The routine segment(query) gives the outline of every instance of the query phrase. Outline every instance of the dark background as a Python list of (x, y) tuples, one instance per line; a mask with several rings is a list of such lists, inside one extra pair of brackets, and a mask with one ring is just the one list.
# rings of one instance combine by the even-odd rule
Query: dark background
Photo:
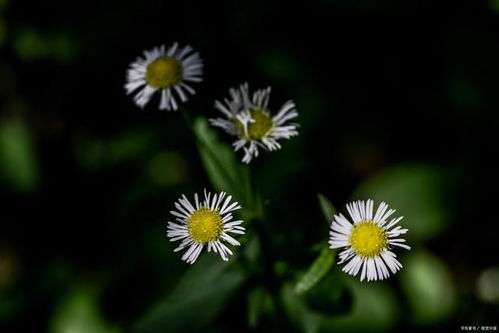
[[(210, 332), (257, 331), (389, 331), (416, 327), (422, 330), (461, 329), (461, 325), (497, 325), (499, 284), (496, 199), (499, 89), (499, 2), (319, 0), (297, 4), (262, 1), (183, 1), (89, 2), (0, 0), (0, 331), (5, 332), (72, 332), (175, 331), (204, 330)], [(183, 192), (190, 197), (204, 187), (212, 188), (190, 131), (179, 112), (159, 112), (156, 98), (143, 111), (135, 107), (123, 88), (127, 66), (145, 49), (175, 42), (192, 45), (205, 61), (204, 81), (195, 87), (197, 94), (183, 107), (191, 116), (218, 117), (213, 102), (226, 96), (229, 88), (247, 81), (252, 89), (272, 86), (271, 107), (275, 109), (291, 98), (299, 110), (300, 136), (284, 142), (282, 151), (261, 154), (251, 165), (254, 182), (261, 192), (266, 212), (262, 230), (255, 228), (263, 241), (257, 260), (235, 259), (240, 278), (217, 304), (193, 303), (168, 310), (166, 324), (144, 328), (137, 323), (172, 294), (185, 298), (175, 289), (189, 271), (166, 238), (165, 229), (174, 200)], [(405, 269), (385, 282), (359, 284), (334, 266), (333, 272), (353, 290), (348, 301), (325, 310), (309, 302), (307, 310), (294, 310), (284, 290), (316, 257), (317, 245), (326, 241), (328, 231), (317, 202), (318, 191), (331, 200), (340, 211), (351, 198), (385, 200), (404, 216), (412, 252), (399, 251)], [(221, 141), (232, 140), (217, 130)], [(201, 261), (195, 274), (204, 275)]]

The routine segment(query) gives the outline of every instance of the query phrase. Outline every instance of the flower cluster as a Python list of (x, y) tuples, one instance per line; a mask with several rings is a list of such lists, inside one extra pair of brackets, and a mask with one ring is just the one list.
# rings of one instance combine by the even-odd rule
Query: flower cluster
[[(360, 280), (382, 280), (397, 272), (402, 266), (392, 248), (399, 247), (410, 250), (404, 239), (399, 237), (409, 230), (398, 225), (403, 217), (389, 218), (396, 212), (383, 201), (374, 212), (374, 200), (352, 202), (346, 205), (351, 221), (342, 214), (335, 215), (331, 225), (329, 244), (331, 249), (344, 248), (339, 254), (340, 264), (346, 263), (342, 270), (355, 277), (360, 271)], [(222, 113), (222, 117), (209, 119), (212, 126), (220, 128), (235, 138), (233, 143), (234, 151), (244, 151), (242, 162), (248, 164), (259, 155), (259, 149), (273, 151), (281, 149), (281, 139), (289, 139), (298, 135), (298, 124), (293, 121), (299, 116), (294, 102), (290, 99), (274, 112), (269, 106), (271, 88), (256, 90), (251, 94), (247, 82), (238, 87), (229, 89), (229, 97), (215, 101), (215, 108)], [(230, 234), (244, 234), (243, 220), (233, 220), (233, 212), (241, 208), (238, 202), (232, 201), (232, 196), (222, 192), (213, 194), (205, 190), (202, 201), (195, 193), (193, 203), (184, 195), (175, 202), (175, 210), (170, 211), (176, 221), (167, 223), (167, 236), (172, 242), (181, 241), (174, 252), (185, 250), (181, 259), (190, 264), (194, 263), (204, 249), (215, 252), (226, 262), (233, 253), (227, 245), (240, 246), (240, 242)], [(157, 91), (159, 94), (159, 110), (177, 110), (180, 102), (186, 102), (189, 95), (194, 95), (195, 91), (190, 84), (202, 82), (203, 63), (199, 55), (188, 45), (182, 48), (176, 43), (167, 48), (163, 45), (144, 52), (142, 57), (138, 57), (128, 70), (125, 88), (128, 95), (134, 93), (134, 103), (143, 109)]]

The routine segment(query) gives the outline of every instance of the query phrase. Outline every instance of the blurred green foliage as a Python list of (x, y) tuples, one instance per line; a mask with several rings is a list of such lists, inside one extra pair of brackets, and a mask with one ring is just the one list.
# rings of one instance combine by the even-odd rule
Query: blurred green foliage
[(284, 307), (290, 319), (296, 326), (300, 328), (302, 332), (311, 333), (318, 332), (320, 328), (320, 315), (317, 314), (308, 309), (305, 302), (304, 297), (296, 294), (295, 289), (292, 284), (284, 284), (282, 287), (280, 297)]
[(19, 57), (26, 62), (30, 62), (42, 60), (52, 60), (62, 64), (66, 64), (74, 58), (76, 53), (75, 46), (71, 37), (67, 33), (62, 31), (51, 34), (43, 34), (33, 28), (26, 27), (17, 32), (14, 43), (14, 47)]
[(245, 278), (244, 274), (228, 263), (222, 261), (214, 256), (204, 256), (197, 261), (178, 282), (173, 290), (160, 303), (153, 306), (135, 326), (135, 332), (181, 331), (197, 331), (206, 326), (213, 320), (215, 316), (223, 310), (225, 304), (241, 285)]
[(90, 332), (99, 333), (117, 333), (122, 331), (114, 327), (103, 318), (102, 314), (98, 312), (98, 291), (96, 287), (88, 284), (80, 284), (71, 289), (56, 308), (50, 331), (52, 333), (86, 333)]
[(400, 318), (400, 312), (396, 295), (387, 283), (363, 283), (355, 279), (350, 278), (345, 275), (340, 275), (345, 285), (352, 294), (353, 302), (351, 312), (341, 316), (333, 316), (324, 320), (323, 325), (329, 331), (358, 331), (381, 332), (388, 331), (394, 328), (397, 324), (397, 318)]
[(499, 1), (495, 0), (489, 0), (489, 5), (492, 10), (497, 13), (499, 13)]
[(275, 302), (273, 297), (271, 293), (266, 289), (261, 287), (257, 287), (252, 290), (248, 293), (248, 313), (247, 318), (248, 324), (250, 328), (255, 329), (264, 316), (268, 317), (262, 319), (268, 319), (271, 315), (275, 313)]
[(39, 174), (38, 163), (36, 155), (36, 149), (29, 129), (23, 119), (19, 117), (14, 117), (2, 121), (0, 124), (0, 176), (3, 182), (9, 185), (15, 190), (19, 192), (28, 192), (32, 191), (37, 187), (39, 179)]
[(181, 154), (174, 151), (163, 151), (155, 155), (151, 160), (149, 164), (149, 170), (151, 177), (156, 184), (163, 186), (175, 185), (184, 181), (187, 179), (187, 173), (186, 171), (187, 167), (186, 163)]
[(392, 207), (396, 208), (398, 214), (404, 216), (403, 223), (410, 231), (409, 235), (410, 239), (426, 240), (436, 236), (445, 229), (447, 220), (443, 206), (446, 180), (442, 170), (434, 166), (407, 164), (392, 167), (384, 170), (378, 174), (368, 179), (362, 184), (358, 188), (354, 195), (355, 198), (371, 198), (377, 202), (385, 201)]
[(488, 268), (481, 272), (478, 278), (476, 286), (478, 296), (482, 301), (496, 304), (499, 303), (499, 269), (496, 265)]
[(4, 43), (7, 38), (7, 26), (4, 17), (4, 10), (7, 4), (7, 0), (0, 0), (0, 48), (2, 47)]
[(401, 273), (401, 282), (411, 307), (411, 317), (415, 324), (422, 325), (433, 325), (446, 319), (453, 313), (456, 305), (456, 292), (454, 282), (445, 263), (435, 256), (425, 251), (415, 251), (402, 257), (405, 267)]
[(135, 160), (139, 160), (149, 155), (156, 145), (157, 137), (154, 133), (150, 132), (148, 128), (134, 128), (126, 131), (112, 138), (105, 140), (89, 133), (81, 132), (77, 133), (74, 138), (74, 150), (76, 157), (81, 165), (86, 169), (93, 171), (97, 171), (104, 167), (111, 167), (115, 165)]

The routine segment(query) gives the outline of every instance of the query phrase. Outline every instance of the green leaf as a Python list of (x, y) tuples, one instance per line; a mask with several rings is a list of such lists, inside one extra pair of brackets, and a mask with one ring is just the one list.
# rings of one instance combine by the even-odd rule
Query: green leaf
[(16, 117), (3, 121), (0, 125), (0, 179), (9, 185), (15, 190), (19, 192), (29, 192), (33, 190), (37, 187), (39, 179), (39, 171), (33, 140), (29, 129), (21, 118)]
[(334, 206), (326, 197), (319, 193), (318, 196), (319, 203), (323, 214), (328, 225), (330, 225), (331, 224), (333, 219), (336, 212), (336, 210)]
[(244, 187), (249, 185), (247, 170), (243, 170), (239, 166), (234, 153), (230, 147), (219, 142), (214, 132), (209, 126), (207, 121), (203, 117), (198, 117), (194, 122), (193, 129), (198, 141), (198, 147), (203, 164), (214, 187), (218, 190), (223, 190), (233, 193), (241, 193)]
[(86, 285), (81, 285), (72, 289), (69, 293), (58, 306), (51, 324), (51, 333), (65, 333), (69, 332), (80, 333), (90, 332), (101, 333), (117, 333), (121, 331), (106, 321), (99, 310), (98, 303), (98, 292), (96, 286)]
[(392, 331), (397, 322), (397, 319), (401, 317), (400, 309), (400, 305), (394, 292), (390, 285), (386, 281), (372, 282), (367, 283), (359, 281), (359, 276), (352, 277), (339, 271), (338, 277), (341, 281), (352, 294), (353, 299), (351, 311), (347, 314), (339, 316), (329, 316), (324, 318), (322, 325), (325, 332), (383, 332)]
[(74, 151), (76, 160), (82, 167), (88, 171), (97, 171), (102, 168), (107, 167), (112, 167), (119, 164), (135, 161), (143, 160), (154, 152), (158, 151), (158, 139), (156, 133), (147, 127), (138, 127), (136, 128), (128, 129), (116, 135), (112, 138), (105, 140), (90, 133), (80, 131), (76, 133), (74, 143)]
[(334, 262), (334, 258), (335, 252), (328, 248), (329, 247), (324, 247), (319, 255), (301, 278), (297, 282), (295, 286), (295, 292), (300, 294), (305, 292), (311, 288), (329, 271), (332, 266)]
[(446, 214), (442, 200), (444, 197), (444, 187), (446, 183), (448, 175), (445, 174), (438, 168), (426, 165), (410, 164), (406, 164), (387, 169), (369, 179), (359, 187), (354, 196), (361, 199), (373, 198), (378, 204), (382, 201), (387, 202), (391, 208), (396, 209), (398, 214), (404, 216), (401, 224), (409, 229), (408, 235), (412, 238), (421, 240), (430, 238), (436, 236), (445, 228), (446, 218)]
[[(135, 326), (135, 332), (172, 332), (197, 331), (209, 325), (218, 313), (222, 311), (226, 303), (242, 284), (245, 278), (244, 274), (233, 267), (228, 269), (230, 262), (224, 262), (214, 255), (204, 255), (191, 267), (181, 279), (172, 292), (161, 301), (151, 308)], [(236, 256), (232, 256), (229, 260), (234, 261)]]
[(260, 320), (263, 315), (268, 314), (274, 312), (275, 308), (272, 296), (269, 291), (262, 287), (256, 287), (249, 292), (248, 297), (248, 323), (249, 327), (253, 329), (257, 327)]
[(262, 301), (261, 303), (262, 294), (261, 296), (262, 290), (258, 288), (251, 291), (250, 292), (248, 296), (248, 315), (247, 313), (249, 327), (253, 329), (257, 326), (260, 318), (261, 313), (260, 308)]
[(231, 194), (240, 202), (244, 209), (241, 213), (244, 219), (248, 220), (261, 217), (263, 213), (263, 207), (261, 199), (257, 192), (253, 193), (250, 178), (250, 170), (248, 166), (243, 164), (236, 156), (232, 148), (228, 145), (219, 141), (215, 133), (204, 118), (198, 116), (193, 123), (193, 130), (196, 136), (201, 159), (210, 180), (215, 189), (219, 191), (225, 191)]
[(315, 333), (319, 331), (321, 324), (321, 316), (317, 314), (312, 311), (307, 307), (304, 298), (298, 295), (295, 291), (291, 283), (287, 283), (282, 286), (280, 297), (281, 295), (281, 300), (288, 317), (306, 333)]
[(337, 315), (342, 314), (348, 314), (352, 308), (353, 299), (350, 291), (346, 287), (344, 282), (339, 276), (344, 275), (344, 273), (338, 270), (334, 270), (327, 274), (307, 292), (305, 297), (308, 307), (313, 310), (328, 316), (333, 314)]
[(402, 260), (404, 263), (404, 268), (401, 272), (401, 277), (402, 287), (406, 294), (412, 311), (412, 317), (415, 324), (422, 325), (434, 325), (444, 320), (450, 316), (455, 308), (457, 302), (456, 288), (450, 272), (443, 261), (437, 257), (427, 252), (420, 251), (407, 254)]
[(48, 57), (51, 51), (49, 38), (45, 36), (38, 31), (30, 27), (30, 28), (25, 27), (18, 31), (15, 37), (13, 46), (18, 55), (22, 60), (27, 61), (32, 61), (37, 60)]

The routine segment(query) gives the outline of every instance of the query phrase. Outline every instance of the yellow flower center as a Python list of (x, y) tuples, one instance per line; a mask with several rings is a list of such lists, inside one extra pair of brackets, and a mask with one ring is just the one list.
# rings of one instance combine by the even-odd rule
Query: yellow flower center
[(355, 225), (350, 238), (350, 243), (352, 247), (361, 257), (372, 258), (377, 256), (381, 254), (383, 250), (387, 243), (387, 237), (384, 229), (380, 227), (375, 223), (371, 221), (366, 221)]
[(207, 208), (200, 208), (193, 213), (188, 220), (188, 231), (193, 240), (199, 243), (206, 243), (217, 240), (220, 238), (223, 228), (223, 223), (221, 215), (217, 212)]
[(154, 60), (147, 66), (146, 71), (146, 82), (150, 85), (156, 88), (165, 88), (173, 86), (181, 81), (183, 72), (182, 64), (175, 58), (167, 56), (163, 56)]
[(254, 109), (250, 111), (252, 119), (255, 121), (253, 122), (249, 122), (247, 126), (247, 135), (244, 131), (244, 128), (242, 124), (239, 120), (236, 120), (236, 125), (239, 129), (242, 134), (247, 139), (256, 140), (260, 140), (266, 136), (272, 128), (274, 124), (270, 116), (266, 110), (258, 109)]

